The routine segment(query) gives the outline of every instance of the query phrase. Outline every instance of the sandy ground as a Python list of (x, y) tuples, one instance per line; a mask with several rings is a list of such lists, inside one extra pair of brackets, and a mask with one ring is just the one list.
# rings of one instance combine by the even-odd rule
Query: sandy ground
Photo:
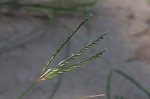
[[(84, 43), (88, 43), (106, 31), (110, 31), (109, 32), (108, 36), (99, 44), (85, 54), (79, 60), (84, 59), (98, 51), (103, 49), (108, 48), (107, 52), (103, 57), (85, 65), (75, 70), (65, 73), (60, 80), (60, 86), (53, 98), (54, 99), (76, 99), (81, 96), (92, 95), (98, 94), (105, 93), (106, 87), (106, 82), (108, 74), (110, 67), (118, 68), (124, 71), (133, 77), (148, 89), (150, 89), (150, 78), (149, 80), (150, 72), (149, 62), (150, 56), (150, 43), (149, 45), (150, 37), (150, 6), (146, 0), (108, 0), (102, 4), (99, 2), (94, 9), (93, 13), (93, 17), (72, 39), (68, 45), (70, 47), (65, 47), (63, 51), (59, 54), (51, 65), (51, 67), (56, 64), (61, 60), (64, 59), (65, 55), (73, 53), (77, 51), (84, 46)], [(16, 99), (37, 77), (40, 72), (41, 66), (47, 61), (49, 57), (64, 38), (67, 34), (68, 30), (62, 27), (59, 22), (65, 24), (67, 27), (72, 28), (80, 21), (82, 16), (76, 16), (72, 17), (66, 17), (60, 18), (60, 21), (55, 22), (51, 22), (49, 25), (42, 20), (38, 20), (33, 18), (22, 18), (8, 17), (10, 18), (2, 17), (0, 24), (0, 53), (0, 99)], [(113, 78), (112, 85), (112, 96), (124, 96), (125, 99), (148, 99), (146, 95), (139, 90), (131, 83), (119, 75), (115, 74)], [(58, 76), (50, 80), (40, 83), (29, 92), (23, 99), (50, 99), (51, 94), (52, 94), (59, 77)], [(97, 99), (106, 99), (105, 95), (104, 97), (97, 97)], [(20, 45), (16, 47), (15, 44)], [(33, 30), (34, 27), (37, 30)], [(55, 24), (59, 23), (59, 25)]]

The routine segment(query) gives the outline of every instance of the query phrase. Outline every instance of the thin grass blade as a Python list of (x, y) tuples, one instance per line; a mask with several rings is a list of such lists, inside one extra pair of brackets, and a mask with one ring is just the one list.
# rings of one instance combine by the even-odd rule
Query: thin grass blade
[(107, 99), (111, 99), (111, 92), (110, 94), (111, 87), (110, 89), (111, 85), (112, 77), (114, 71), (112, 70), (111, 70), (108, 75), (106, 86), (106, 93)]
[[(109, 99), (111, 99), (110, 90), (111, 83), (112, 77), (113, 72), (115, 72), (120, 75), (122, 76), (132, 83), (138, 88), (139, 88), (139, 90), (143, 91), (150, 99), (150, 91), (148, 90), (139, 83), (133, 78), (131, 77), (127, 74), (120, 70), (116, 69), (113, 70), (111, 70), (108, 76), (106, 89), (107, 97)], [(123, 99), (123, 97), (120, 98)]]
[[(32, 9), (30, 8), (37, 9), (50, 10), (56, 11), (60, 11), (71, 12), (78, 11), (78, 8), (70, 7), (66, 8), (68, 7), (64, 8), (66, 7), (55, 7), (47, 5), (39, 4), (33, 3), (35, 4), (28, 4), (26, 3), (22, 4), (24, 3), (15, 2), (15, 5), (17, 8), (25, 8)], [(14, 5), (14, 3), (10, 2), (0, 2), (0, 7), (12, 7), (10, 6)]]
[(148, 90), (139, 83), (133, 78), (131, 77), (127, 74), (117, 69), (114, 71), (124, 77), (131, 82), (138, 88), (142, 91), (150, 98), (150, 91)]

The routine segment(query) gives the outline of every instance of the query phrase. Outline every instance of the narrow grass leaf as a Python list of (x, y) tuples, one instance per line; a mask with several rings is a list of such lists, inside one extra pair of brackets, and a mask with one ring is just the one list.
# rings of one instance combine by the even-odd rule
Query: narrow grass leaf
[(117, 69), (114, 71), (124, 77), (131, 82), (138, 88), (142, 91), (150, 98), (150, 91), (149, 91), (139, 83), (133, 78), (129, 76), (129, 75), (125, 73), (120, 70)]
[(106, 86), (106, 93), (107, 99), (111, 99), (110, 89), (112, 88), (110, 88), (111, 84), (112, 76), (114, 71), (112, 70), (111, 70), (108, 75)]
[[(22, 4), (24, 3), (15, 2), (15, 5), (16, 7), (17, 5), (17, 9), (24, 8), (31, 8), (36, 9), (36, 8), (40, 9), (44, 9), (56, 11), (60, 11), (71, 12), (79, 10), (78, 9), (73, 7), (68, 8), (62, 7), (55, 7), (51, 6), (44, 4), (46, 5), (40, 4), (35, 4), (37, 3), (31, 4), (32, 3), (28, 4), (26, 3)], [(14, 4), (14, 3), (10, 2), (0, 2), (0, 7), (12, 7)]]
[[(140, 89), (138, 90), (141, 90), (143, 92), (150, 98), (150, 91), (148, 90), (139, 83), (133, 78), (129, 76), (129, 75), (125, 73), (120, 70), (116, 69), (112, 70), (111, 70), (108, 76), (106, 90), (107, 98), (110, 99), (111, 99), (110, 90), (111, 83), (112, 77), (113, 72), (117, 72), (116, 73), (122, 76), (132, 83), (138, 88)], [(123, 99), (123, 97), (118, 98), (121, 99)]]
[(0, 2), (0, 7), (12, 7), (18, 9), (24, 8), (29, 9), (35, 9), (46, 10), (50, 10), (58, 12), (74, 12), (82, 10), (80, 9), (84, 9), (84, 8), (93, 6), (95, 3), (96, 2), (89, 2), (76, 5), (69, 6), (69, 4), (67, 7), (53, 6), (47, 5), (47, 3), (42, 4), (36, 3), (26, 3), (12, 2)]

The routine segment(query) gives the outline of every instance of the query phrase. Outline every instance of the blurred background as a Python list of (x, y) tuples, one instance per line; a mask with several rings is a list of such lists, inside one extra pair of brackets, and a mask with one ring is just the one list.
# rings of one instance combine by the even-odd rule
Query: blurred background
[[(49, 80), (40, 83), (29, 92), (23, 99), (76, 99), (83, 96), (105, 94), (106, 92), (106, 83), (108, 74), (111, 68), (117, 68), (125, 72), (135, 79), (146, 88), (150, 90), (150, 44), (150, 0), (0, 0), (0, 99), (15, 99), (35, 80), (36, 80), (40, 72), (42, 65), (46, 63), (50, 55), (54, 52), (57, 47), (70, 32), (82, 19), (87, 13), (91, 12), (93, 15), (92, 19), (86, 23), (68, 43), (55, 59), (49, 67), (51, 68), (64, 59), (77, 51), (100, 35), (109, 30), (107, 37), (77, 60), (78, 61), (82, 60), (96, 53), (97, 52), (106, 48), (109, 49), (102, 57), (76, 69), (68, 72), (62, 75), (59, 75)], [(112, 97), (118, 96), (122, 96), (126, 99), (150, 99), (133, 84), (126, 79), (114, 73), (111, 85), (111, 91)], [(92, 99), (108, 99), (104, 96), (102, 97), (96, 97)], [(112, 98), (116, 99), (120, 98)]]

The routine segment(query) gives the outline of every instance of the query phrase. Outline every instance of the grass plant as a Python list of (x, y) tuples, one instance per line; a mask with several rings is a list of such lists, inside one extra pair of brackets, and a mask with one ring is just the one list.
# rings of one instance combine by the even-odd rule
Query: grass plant
[[(43, 18), (54, 19), (58, 15), (64, 13), (66, 14), (78, 12), (86, 10), (86, 9), (91, 7), (95, 4), (97, 0), (66, 0), (63, 2), (60, 0), (51, 0), (47, 2), (31, 3), (22, 3), (17, 0), (6, 1), (0, 0), (0, 8), (5, 8), (9, 11), (3, 14), (6, 15), (10, 15), (9, 12), (13, 10), (13, 11), (22, 10), (26, 10), (32, 13), (37, 12), (38, 12), (38, 15), (33, 15), (34, 17)], [(75, 34), (91, 17), (93, 15), (89, 14), (80, 22), (80, 23), (71, 33), (56, 50), (49, 59), (48, 61), (42, 68), (38, 78), (19, 96), (18, 99), (22, 99), (22, 97), (26, 95), (36, 84), (49, 79), (59, 74), (62, 74), (66, 72), (74, 69), (95, 59), (101, 56), (106, 50), (101, 51), (90, 57), (84, 60), (69, 66), (66, 65), (69, 63), (84, 53), (86, 50), (91, 49), (95, 52), (96, 52), (93, 47), (93, 45), (97, 44), (99, 41), (105, 37), (107, 33), (105, 33), (97, 38), (97, 39), (93, 41), (74, 54), (62, 61), (52, 68), (48, 69), (48, 67), (55, 57), (67, 43)], [(140, 90), (150, 99), (150, 91), (132, 77), (126, 73), (118, 69), (115, 69), (111, 66), (109, 74), (107, 79), (106, 88), (106, 93), (107, 99), (113, 99), (113, 98), (118, 99), (124, 99), (124, 97), (122, 96), (116, 96), (112, 98), (112, 97), (111, 94), (111, 82), (113, 78), (112, 78), (114, 73), (116, 73), (121, 76), (122, 76), (133, 84)], [(100, 95), (91, 95), (83, 98), (91, 98), (99, 96), (102, 96)], [(87, 44), (87, 41), (81, 39), (82, 41)], [(3, 13), (0, 12), (2, 15)]]
[(82, 61), (76, 63), (72, 65), (62, 68), (59, 67), (61, 67), (77, 58), (78, 57), (84, 52), (90, 48), (94, 45), (98, 43), (99, 41), (105, 37), (107, 33), (104, 33), (104, 34), (100, 36), (95, 40), (90, 43), (74, 54), (73, 54), (68, 58), (62, 61), (57, 65), (50, 69), (47, 69), (48, 67), (55, 57), (62, 49), (66, 44), (75, 34), (81, 27), (82, 26), (92, 17), (92, 14), (91, 13), (87, 15), (71, 33), (70, 35), (66, 37), (66, 38), (55, 51), (49, 59), (47, 63), (42, 66), (44, 67), (42, 67), (40, 76), (37, 79), (37, 80), (30, 85), (29, 88), (26, 89), (25, 92), (24, 92), (17, 98), (20, 99), (29, 92), (29, 89), (30, 91), (32, 87), (33, 88), (36, 84), (45, 80), (47, 80), (54, 77), (55, 76), (59, 74), (61, 74), (74, 69), (81, 65), (86, 64), (86, 63), (91, 61), (94, 60), (102, 55), (106, 50), (100, 51), (94, 55)]

